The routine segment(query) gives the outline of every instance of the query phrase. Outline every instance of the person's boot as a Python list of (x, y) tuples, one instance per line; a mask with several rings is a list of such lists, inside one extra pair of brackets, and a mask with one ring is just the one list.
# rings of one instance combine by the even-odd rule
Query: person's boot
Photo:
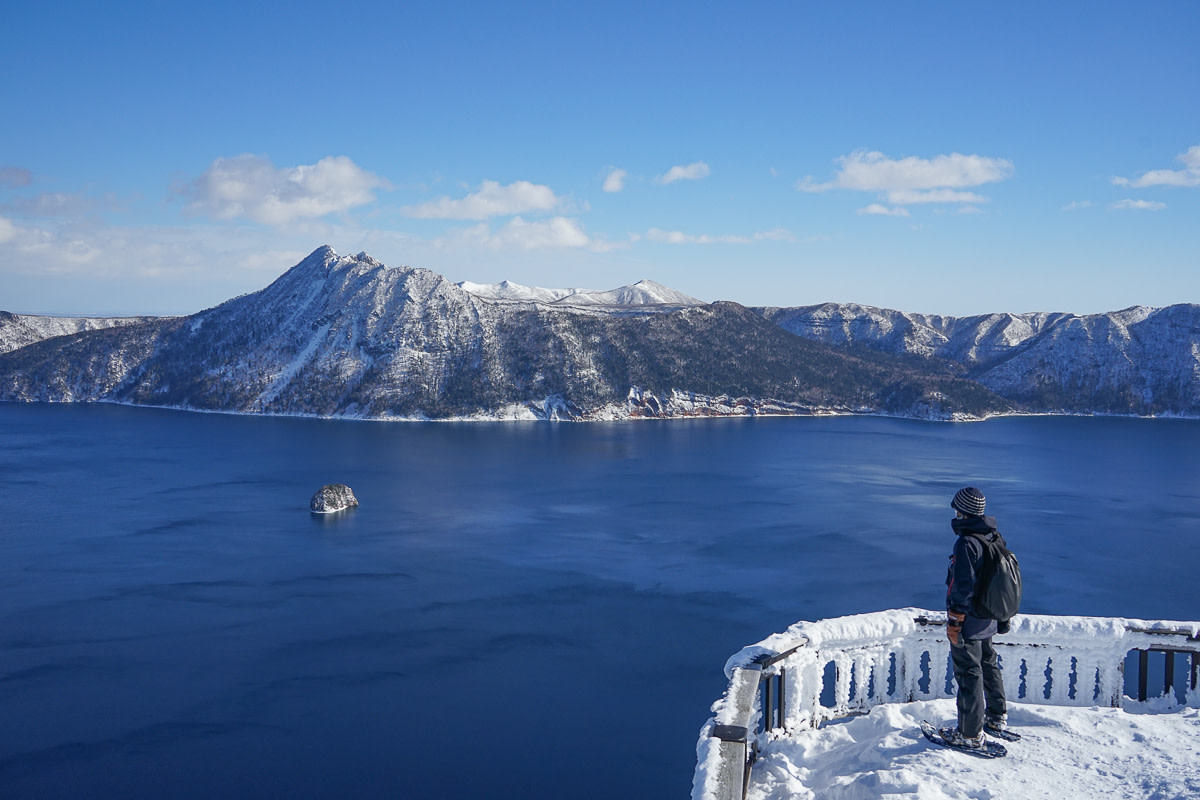
[(954, 730), (946, 731), (944, 735), (948, 744), (955, 747), (960, 747), (970, 749), (980, 749), (984, 747), (985, 739), (984, 733), (981, 731), (979, 735), (975, 737), (967, 737), (963, 735), (960, 729), (955, 728)]

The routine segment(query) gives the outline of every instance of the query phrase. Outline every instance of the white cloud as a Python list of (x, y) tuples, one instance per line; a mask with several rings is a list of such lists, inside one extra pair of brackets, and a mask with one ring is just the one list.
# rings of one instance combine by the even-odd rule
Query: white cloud
[[(671, 244), (745, 244), (757, 241), (771, 240), (778, 241), (794, 241), (794, 236), (789, 232), (783, 229), (775, 229), (768, 231), (758, 232), (750, 236), (728, 235), (715, 236), (686, 234), (680, 231), (668, 231), (657, 228), (651, 228), (645, 235), (645, 239), (656, 242)], [(635, 237), (636, 241), (642, 237)]]
[(494, 251), (529, 251), (550, 248), (584, 248), (602, 253), (618, 246), (589, 236), (577, 219), (559, 216), (543, 220), (529, 221), (517, 216), (493, 232), (486, 223), (481, 223), (461, 232), (450, 241), (442, 240), (442, 244), (464, 243), (473, 246), (481, 246)]
[(326, 157), (312, 165), (277, 168), (267, 158), (245, 154), (231, 158), (219, 158), (202, 174), (180, 192), (189, 199), (188, 212), (218, 219), (245, 218), (279, 228), (295, 220), (316, 218), (335, 212), (341, 212), (374, 201), (373, 189), (390, 186), (385, 180), (360, 168), (346, 156)]
[(1184, 164), (1184, 169), (1178, 170), (1171, 170), (1165, 169), (1149, 171), (1132, 180), (1127, 178), (1115, 177), (1111, 179), (1115, 185), (1132, 188), (1143, 188), (1153, 186), (1166, 186), (1189, 187), (1200, 186), (1200, 144), (1192, 147), (1176, 158)]
[(561, 216), (539, 221), (527, 222), (518, 216), (506, 223), (492, 239), (504, 249), (532, 250), (547, 247), (586, 247), (591, 242), (578, 221)]
[(1093, 206), (1092, 201), (1073, 201), (1062, 208), (1065, 211), (1069, 211), (1084, 208), (1089, 208)]
[(614, 168), (609, 173), (605, 179), (602, 187), (603, 191), (611, 193), (620, 192), (624, 187), (624, 183), (627, 173), (625, 169)]
[[(235, 273), (245, 253), (263, 259), (281, 251), (272, 249), (279, 235), (260, 229), (228, 229), (216, 226), (163, 227), (151, 226), (112, 226), (96, 220), (74, 221), (50, 220), (18, 226), (0, 217), (0, 263), (4, 271), (20, 274), (75, 275), (92, 279), (111, 280), (191, 274), (219, 278)], [(296, 262), (307, 253), (294, 250), (280, 257), (272, 268), (276, 273)]]
[[(127, 243), (112, 229), (75, 224), (62, 225), (52, 221), (45, 225), (36, 223), (19, 226), (0, 217), (0, 258), (6, 271), (18, 273), (39, 274), (112, 274), (116, 271), (112, 265), (96, 263), (98, 259), (116, 239), (119, 245)], [(128, 269), (142, 268), (143, 263), (136, 260)]]
[[(21, 287), (20, 300), (8, 296), (7, 311), (73, 315), (103, 315), (191, 313), (264, 286), (311, 251), (321, 241), (262, 226), (233, 226), (205, 224), (153, 225), (112, 225), (100, 219), (91, 218), (80, 221), (52, 220), (14, 224), (11, 230), (0, 221), (0, 285), (14, 282)], [(352, 235), (341, 242), (331, 241), (342, 252), (356, 252), (357, 237)]]
[(1143, 200), (1137, 200), (1126, 198), (1111, 204), (1111, 208), (1122, 210), (1145, 210), (1154, 211), (1161, 210), (1166, 208), (1166, 204), (1162, 202)]
[(9, 220), (5, 219), (4, 217), (0, 217), (0, 244), (6, 243), (16, 238), (19, 229)]
[[(878, 151), (859, 150), (837, 159), (839, 170), (832, 182), (818, 183), (810, 176), (797, 183), (796, 189), (807, 192), (822, 192), (834, 189), (875, 192), (880, 193), (892, 206), (928, 203), (947, 203), (974, 204), (988, 202), (986, 196), (959, 190), (1008, 179), (1013, 173), (1013, 164), (1006, 159), (954, 153), (927, 159), (912, 157), (893, 159)], [(878, 211), (862, 211), (859, 213), (882, 213)]]
[(786, 241), (791, 242), (795, 241), (795, 236), (785, 229), (779, 228), (766, 231), (754, 233), (752, 238), (757, 241), (769, 240), (770, 241)]
[(715, 236), (686, 234), (680, 231), (668, 231), (657, 228), (652, 228), (645, 233), (645, 238), (651, 241), (670, 244), (700, 244), (723, 243), (743, 243), (749, 241), (746, 237), (730, 236)]
[[(3, 205), (0, 209), (11, 211), (20, 216), (47, 218), (74, 218), (83, 216), (94, 210), (99, 205), (98, 201), (82, 192), (70, 193), (57, 192), (51, 193), (44, 192), (30, 197), (17, 199)], [(110, 195), (103, 199), (104, 206), (111, 209), (117, 206), (115, 199)]]
[(879, 215), (905, 217), (911, 216), (908, 210), (903, 208), (890, 208), (881, 204), (874, 203), (858, 210), (856, 213), (866, 215)]
[(407, 206), (401, 209), (406, 216), (427, 219), (459, 219), (480, 220), (495, 216), (506, 216), (534, 211), (549, 211), (560, 205), (560, 200), (548, 186), (534, 184), (527, 181), (517, 181), (505, 186), (495, 181), (484, 180), (477, 191), (457, 200), (447, 197), (414, 206)]
[(30, 185), (33, 181), (33, 175), (31, 171), (27, 169), (16, 167), (0, 167), (0, 188), (21, 188)]
[(964, 192), (951, 189), (915, 190), (911, 189), (897, 189), (888, 191), (886, 195), (888, 202), (897, 205), (904, 205), (928, 203), (985, 203), (989, 201), (987, 197), (971, 192)]
[(669, 184), (679, 180), (698, 180), (710, 175), (710, 168), (705, 162), (699, 161), (685, 166), (678, 165), (674, 166), (664, 175), (657, 179), (660, 184)]
[(297, 263), (306, 257), (310, 253), (302, 250), (272, 249), (271, 250), (255, 251), (244, 253), (236, 257), (233, 264), (239, 270), (272, 274), (278, 274), (283, 269)]
[(796, 187), (804, 191), (823, 191), (834, 188), (868, 191), (885, 191), (905, 189), (963, 188), (1006, 179), (1011, 176), (1013, 167), (1008, 160), (961, 154), (939, 155), (930, 160), (911, 157), (895, 160), (878, 151), (859, 150), (837, 159), (841, 169), (833, 182), (818, 184), (807, 178)]

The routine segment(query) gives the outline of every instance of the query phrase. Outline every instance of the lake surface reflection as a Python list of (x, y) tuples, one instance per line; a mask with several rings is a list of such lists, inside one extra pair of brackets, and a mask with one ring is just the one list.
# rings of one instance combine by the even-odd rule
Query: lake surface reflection
[[(0, 404), (0, 709), (0, 797), (687, 797), (697, 734), (724, 683), (721, 667), (733, 651), (795, 621), (903, 606), (940, 607), (950, 547), (949, 498), (962, 484), (980, 485), (1024, 569), (1027, 612), (1188, 619), (1200, 608), (1195, 564), (1200, 562), (1200, 422), (1039, 417), (955, 425), (869, 418), (709, 420), (576, 424), (391, 424), (222, 416), (117, 407)], [(362, 506), (345, 514), (317, 518), (306, 511), (311, 493), (329, 481), (352, 485)]]

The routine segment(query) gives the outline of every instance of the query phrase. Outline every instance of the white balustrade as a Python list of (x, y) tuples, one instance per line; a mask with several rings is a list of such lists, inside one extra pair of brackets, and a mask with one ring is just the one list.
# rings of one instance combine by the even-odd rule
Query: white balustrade
[[(837, 718), (863, 713), (880, 704), (952, 697), (956, 694), (945, 633), (945, 613), (907, 608), (811, 622), (801, 622), (735, 654), (725, 665), (731, 688), (713, 707), (714, 716), (701, 731), (692, 800), (741, 797), (755, 756), (774, 739)], [(1200, 622), (1159, 621), (1113, 618), (1018, 615), (1009, 633), (993, 638), (999, 654), (1008, 702), (1071, 706), (1122, 706), (1147, 701), (1146, 710), (1170, 710), (1181, 706), (1200, 707), (1197, 673), (1200, 668)], [(1145, 652), (1165, 651), (1164, 680), (1175, 685), (1155, 684), (1160, 689), (1150, 696)], [(1125, 661), (1134, 650), (1142, 654), (1135, 669), (1140, 699), (1125, 696)], [(762, 709), (753, 687), (772, 681), (772, 708), (783, 698), (778, 718)], [(1189, 654), (1189, 669), (1184, 675), (1174, 669), (1175, 653)], [(730, 731), (745, 731), (744, 747), (729, 747)], [(744, 764), (723, 763), (730, 758), (744, 758)]]

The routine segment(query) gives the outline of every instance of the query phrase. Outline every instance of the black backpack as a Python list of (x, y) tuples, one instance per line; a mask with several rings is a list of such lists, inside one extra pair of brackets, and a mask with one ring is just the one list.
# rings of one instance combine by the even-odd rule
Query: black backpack
[(1018, 613), (1022, 594), (1022, 579), (1017, 558), (1007, 547), (1002, 537), (998, 536), (991, 543), (982, 536), (976, 536), (984, 547), (983, 559), (977, 574), (974, 601), (975, 608), (984, 611), (987, 617), (1003, 622), (1010, 620)]

